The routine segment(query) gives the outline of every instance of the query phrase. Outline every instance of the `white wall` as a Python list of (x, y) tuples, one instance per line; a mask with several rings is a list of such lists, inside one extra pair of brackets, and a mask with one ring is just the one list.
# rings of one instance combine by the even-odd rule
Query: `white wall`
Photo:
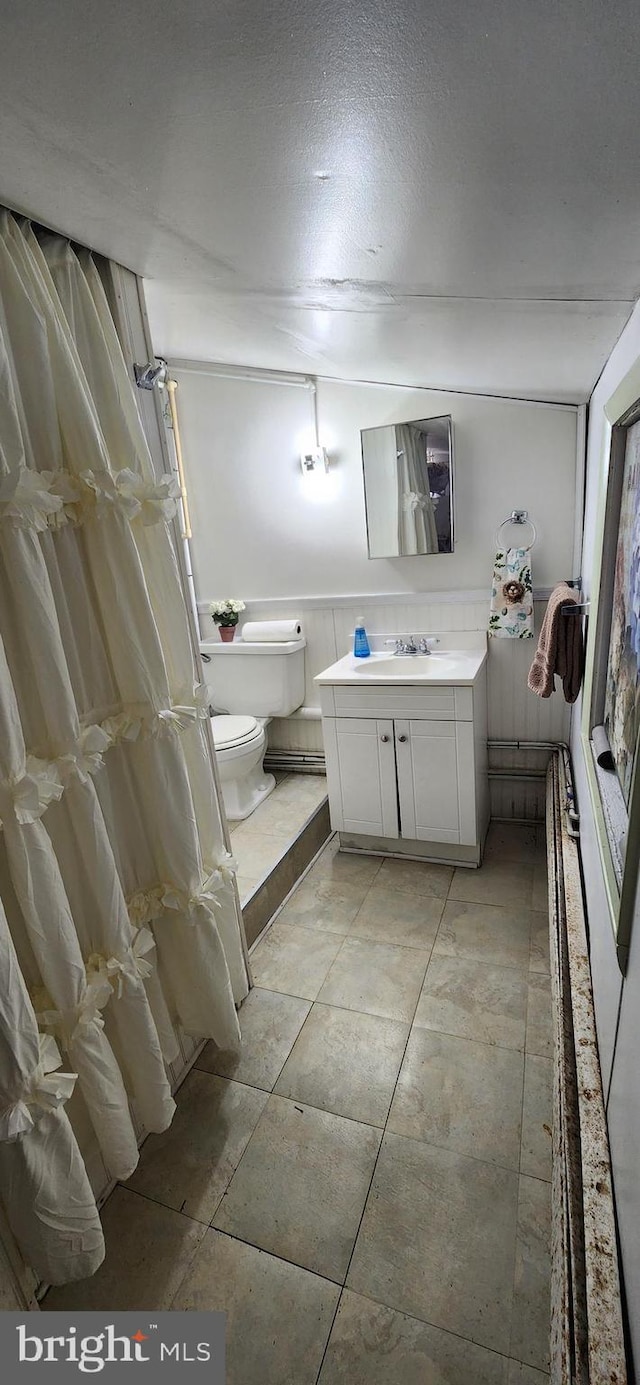
[[(533, 557), (535, 585), (548, 588), (572, 573), (576, 409), (522, 403), (480, 396), (326, 381), (318, 382), (318, 406), (321, 440), (329, 448), (332, 463), (329, 477), (302, 477), (298, 453), (314, 438), (311, 390), (289, 385), (223, 378), (176, 369), (178, 402), (192, 504), (194, 573), (200, 600), (223, 594), (243, 595), (244, 599), (488, 589), (496, 525), (512, 508), (528, 508), (538, 525), (538, 540)], [(360, 443), (361, 428), (450, 413), (454, 419), (456, 551), (450, 555), (368, 560)]]
[[(496, 526), (512, 508), (529, 508), (538, 528), (538, 541), (532, 556), (535, 585), (541, 593), (572, 573), (576, 409), (425, 390), (320, 381), (318, 387), (319, 430), (331, 456), (331, 472), (318, 480), (301, 476), (299, 450), (313, 444), (313, 395), (308, 387), (253, 378), (248, 380), (174, 367), (193, 519), (193, 558), (197, 593), (202, 605), (214, 596), (240, 596), (247, 601), (247, 618), (300, 617), (307, 637), (305, 706), (318, 706), (312, 677), (346, 651), (358, 613), (373, 632), (436, 632), (449, 629), (486, 629)], [(456, 550), (452, 555), (368, 560), (359, 429), (449, 413), (454, 419)], [(569, 710), (559, 694), (543, 702), (525, 686), (533, 649), (529, 643), (491, 640), (489, 664), (490, 737), (532, 740), (569, 739)], [(494, 816), (540, 817), (544, 809), (542, 787), (498, 780), (491, 785)], [(320, 723), (293, 717), (270, 725), (270, 746), (280, 749), (322, 751)], [(518, 756), (494, 755), (494, 767), (516, 766)], [(544, 757), (525, 761), (533, 769), (544, 768)], [(211, 634), (209, 617), (201, 615), (203, 633)], [(537, 602), (536, 619), (538, 629), (545, 607)]]
[[(640, 908), (637, 901), (626, 978), (622, 978), (617, 962), (580, 736), (580, 706), (576, 706), (572, 750), (581, 827), (581, 847), (590, 938), (590, 952), (599, 1044), (605, 1089), (608, 1094), (608, 1120), (618, 1218), (631, 1334), (636, 1362), (640, 1366), (640, 1175), (638, 1156), (640, 1144)], [(640, 361), (640, 309), (638, 305), (609, 360), (590, 401), (583, 564), (584, 593), (590, 595), (595, 552), (598, 505), (606, 474), (611, 429), (604, 414), (605, 405), (629, 371)]]

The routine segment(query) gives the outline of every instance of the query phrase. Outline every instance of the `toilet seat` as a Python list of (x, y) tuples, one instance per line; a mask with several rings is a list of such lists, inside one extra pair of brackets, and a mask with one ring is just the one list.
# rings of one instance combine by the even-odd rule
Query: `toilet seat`
[(212, 716), (211, 725), (215, 748), (219, 751), (242, 746), (252, 741), (262, 732), (262, 728), (255, 717), (247, 715), (238, 715), (225, 714)]
[(275, 787), (275, 777), (264, 770), (263, 763), (267, 742), (265, 719), (244, 715), (220, 714), (211, 718), (216, 760), (227, 817), (233, 821), (241, 820), (249, 816)]

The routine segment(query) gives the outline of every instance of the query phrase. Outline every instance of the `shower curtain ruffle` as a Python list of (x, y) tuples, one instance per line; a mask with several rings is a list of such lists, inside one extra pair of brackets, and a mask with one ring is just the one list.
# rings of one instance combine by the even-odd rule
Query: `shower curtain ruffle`
[[(175, 1025), (233, 1050), (240, 1040), (236, 1008), (248, 990), (233, 881), (234, 863), (226, 851), (203, 723), (207, 700), (195, 667), (176, 558), (167, 528), (179, 494), (174, 478), (156, 479), (104, 289), (94, 261), (55, 236), (38, 241), (30, 227), (0, 212), (0, 889), (15, 955), (8, 979), (29, 1014), (36, 1046), (21, 1084), (10, 1075), (17, 1038), (0, 1016), (0, 1037), (10, 1056), (0, 1064), (0, 1126), (13, 1136), (0, 1142), (1, 1193), (24, 1255), (41, 1276), (57, 1283), (93, 1272), (103, 1255), (99, 1222), (64, 1103), (77, 1080), (105, 1166), (115, 1178), (128, 1178), (139, 1158), (134, 1120), (150, 1130), (165, 1130), (175, 1110), (165, 1065), (176, 1058)], [(52, 1165), (37, 1195), (38, 1140), (52, 1152)], [(17, 1227), (12, 1204), (29, 1189), (32, 1205)], [(57, 1047), (64, 1072), (52, 1066)]]
[[(404, 554), (428, 554), (439, 552), (434, 507), (428, 487), (428, 476), (426, 458), (421, 453), (423, 438), (422, 431), (411, 424), (400, 424), (395, 426), (398, 469), (398, 531), (399, 553)], [(426, 485), (427, 489), (420, 489)]]
[(77, 476), (65, 471), (35, 474), (23, 466), (0, 483), (0, 519), (13, 523), (16, 527), (33, 528), (39, 533), (50, 527), (55, 530), (66, 524), (78, 525), (93, 517), (106, 517), (118, 508), (130, 521), (138, 520), (144, 526), (169, 520), (176, 514), (176, 500), (180, 492), (178, 480), (169, 477), (157, 484), (146, 482), (127, 467), (114, 475), (87, 471)]
[(76, 1082), (76, 1073), (61, 1071), (61, 1056), (52, 1037), (40, 1035), (3, 910), (0, 902), (0, 1056), (0, 1179), (9, 1223), (26, 1259), (52, 1284), (93, 1273), (105, 1256), (102, 1230), (91, 1187), (64, 1106)]

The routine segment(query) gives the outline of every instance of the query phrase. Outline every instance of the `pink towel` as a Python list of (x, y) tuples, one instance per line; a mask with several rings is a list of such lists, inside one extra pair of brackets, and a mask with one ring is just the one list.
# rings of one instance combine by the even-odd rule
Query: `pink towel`
[(583, 669), (583, 644), (581, 622), (578, 614), (564, 614), (561, 606), (578, 603), (578, 593), (562, 582), (551, 593), (540, 633), (538, 647), (528, 677), (528, 687), (541, 697), (547, 698), (554, 692), (554, 674), (561, 678), (565, 700), (569, 703), (574, 703), (580, 691)]

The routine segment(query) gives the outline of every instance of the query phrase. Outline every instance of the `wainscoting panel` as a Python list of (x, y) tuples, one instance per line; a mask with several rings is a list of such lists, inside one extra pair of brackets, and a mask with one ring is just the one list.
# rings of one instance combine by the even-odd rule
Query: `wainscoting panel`
[[(244, 618), (248, 620), (300, 618), (307, 643), (305, 709), (318, 709), (319, 701), (313, 677), (351, 648), (356, 617), (362, 615), (369, 633), (410, 634), (436, 634), (447, 631), (487, 631), (488, 598), (479, 599), (479, 593), (448, 593), (422, 597), (419, 593), (380, 600), (370, 597), (343, 597), (338, 600), (311, 598), (271, 601), (267, 599), (248, 603)], [(570, 711), (559, 690), (545, 700), (528, 691), (527, 676), (537, 642), (496, 639), (488, 640), (488, 719), (490, 740), (569, 741)], [(544, 780), (491, 780), (492, 816), (540, 821), (544, 816)], [(297, 714), (285, 719), (275, 719), (269, 726), (269, 748), (276, 750), (323, 753), (321, 722)], [(492, 750), (489, 765), (492, 770), (545, 772), (549, 752)], [(536, 639), (546, 610), (546, 600), (535, 600)], [(202, 633), (211, 638), (211, 618), (201, 614)]]

